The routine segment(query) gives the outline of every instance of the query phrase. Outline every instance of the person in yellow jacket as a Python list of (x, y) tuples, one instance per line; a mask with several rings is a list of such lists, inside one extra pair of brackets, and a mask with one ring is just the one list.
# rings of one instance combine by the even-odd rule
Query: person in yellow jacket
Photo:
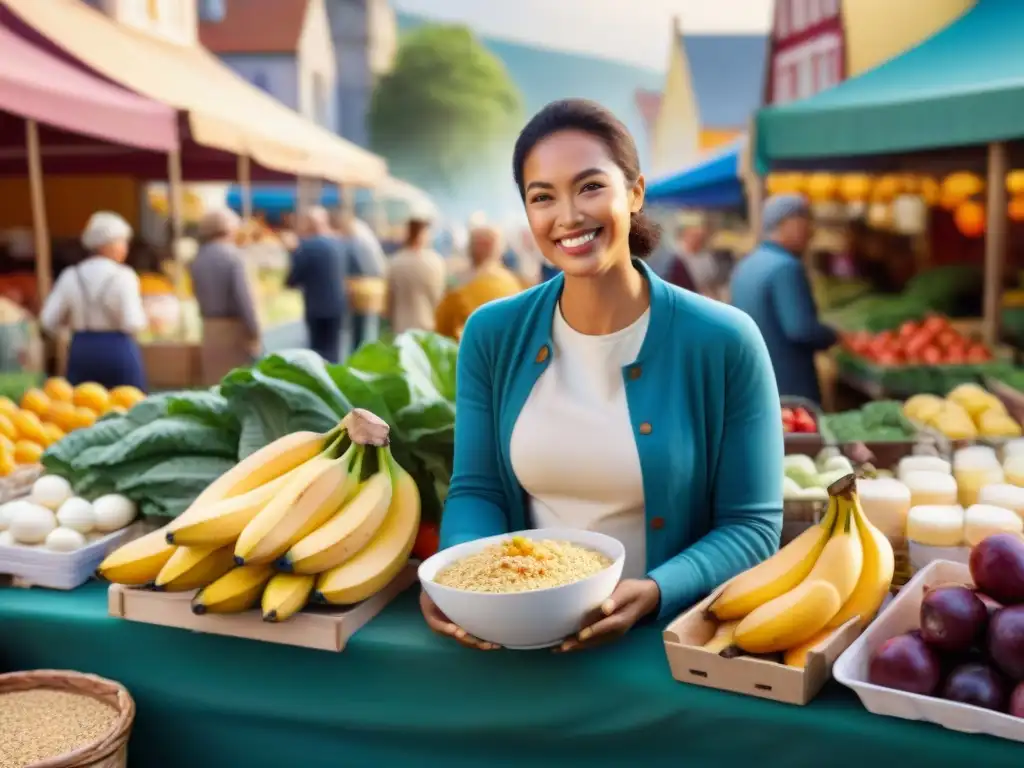
[(514, 295), (522, 291), (524, 287), (520, 279), (502, 264), (503, 243), (500, 231), (493, 226), (479, 225), (470, 232), (468, 251), (470, 267), (458, 285), (447, 292), (437, 307), (435, 318), (436, 332), (459, 340), (464, 325), (472, 312), (482, 305), (494, 300)]

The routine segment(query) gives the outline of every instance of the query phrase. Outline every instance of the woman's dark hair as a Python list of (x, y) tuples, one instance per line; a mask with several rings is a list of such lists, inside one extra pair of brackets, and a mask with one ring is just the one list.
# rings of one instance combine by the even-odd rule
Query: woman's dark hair
[(413, 218), (408, 221), (405, 245), (408, 247), (414, 245), (421, 235), (430, 225), (428, 221), (421, 219), (417, 219)]
[[(633, 185), (640, 175), (640, 164), (636, 145), (628, 130), (619, 119), (598, 103), (582, 99), (567, 99), (550, 103), (534, 116), (522, 130), (516, 142), (513, 155), (514, 177), (522, 198), (525, 202), (524, 167), (527, 156), (540, 141), (557, 132), (575, 130), (589, 134), (602, 141), (616, 164), (622, 171), (628, 184)], [(661, 236), (661, 227), (642, 211), (630, 215), (629, 245), (631, 253), (640, 257), (650, 256), (658, 246)]]

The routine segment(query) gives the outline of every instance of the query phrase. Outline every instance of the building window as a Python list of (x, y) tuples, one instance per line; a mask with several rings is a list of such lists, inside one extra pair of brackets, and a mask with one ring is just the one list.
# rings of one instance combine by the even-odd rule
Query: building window
[(776, 39), (779, 40), (785, 39), (789, 33), (789, 8), (790, 0), (777, 0), (776, 5)]
[(806, 10), (806, 21), (808, 26), (813, 26), (821, 20), (821, 0), (806, 0), (807, 9)]
[(147, 0), (146, 11), (147, 9), (147, 15), (150, 21), (154, 22), (158, 22), (160, 18), (160, 0)]
[(807, 9), (805, 0), (790, 0), (792, 5), (791, 14), (791, 33), (796, 34), (804, 30), (807, 25)]
[(830, 19), (834, 18), (840, 14), (840, 0), (820, 0), (822, 14), (821, 14), (824, 19)]

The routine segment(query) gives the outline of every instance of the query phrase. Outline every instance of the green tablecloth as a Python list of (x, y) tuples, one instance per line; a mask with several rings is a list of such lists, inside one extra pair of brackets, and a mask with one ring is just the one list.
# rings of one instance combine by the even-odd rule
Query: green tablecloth
[(139, 708), (129, 755), (133, 768), (327, 768), (413, 765), (476, 768), (483, 766), (726, 766), (863, 768), (867, 766), (1020, 768), (1024, 763), (1024, 745), (868, 714), (850, 692), (833, 684), (808, 707), (800, 708), (677, 683), (670, 677), (658, 627), (641, 627), (614, 647), (575, 655), (471, 651), (431, 634), (421, 622), (412, 590), (356, 635), (344, 653), (335, 654), (139, 624), (107, 617), (104, 586), (92, 584), (70, 593), (0, 588), (0, 670), (52, 667), (89, 671), (121, 681), (133, 694)]

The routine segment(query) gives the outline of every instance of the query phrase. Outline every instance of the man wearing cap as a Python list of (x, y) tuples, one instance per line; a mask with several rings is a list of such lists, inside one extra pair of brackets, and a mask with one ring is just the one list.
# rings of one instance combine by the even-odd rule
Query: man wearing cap
[(732, 303), (753, 318), (765, 339), (773, 364), (780, 394), (803, 397), (819, 404), (821, 397), (814, 357), (816, 352), (829, 348), (837, 341), (837, 335), (833, 330), (819, 322), (816, 308), (801, 258), (810, 240), (812, 232), (809, 209), (806, 199), (799, 195), (778, 195), (767, 199), (763, 212), (763, 241), (755, 251), (740, 261), (733, 273), (731, 284)]

